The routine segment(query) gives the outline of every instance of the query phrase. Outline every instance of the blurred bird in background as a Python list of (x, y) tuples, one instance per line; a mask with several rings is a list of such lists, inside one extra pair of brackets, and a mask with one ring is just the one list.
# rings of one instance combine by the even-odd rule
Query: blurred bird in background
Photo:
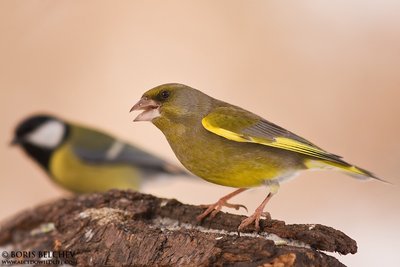
[(187, 175), (186, 171), (136, 147), (119, 140), (104, 132), (63, 120), (54, 116), (45, 114), (39, 114), (24, 119), (16, 128), (12, 144), (20, 146), (27, 155), (42, 167), (53, 181), (60, 186), (75, 193), (85, 193), (106, 191), (110, 189), (129, 189), (138, 190), (142, 183), (160, 178), (160, 176)]
[(214, 216), (224, 206), (237, 209), (245, 206), (227, 203), (229, 199), (249, 188), (264, 185), (269, 186), (270, 192), (254, 213), (240, 224), (239, 230), (253, 223), (258, 231), (260, 217), (265, 214), (263, 209), (272, 196), (277, 193), (280, 183), (302, 170), (311, 169), (330, 169), (337, 170), (360, 179), (374, 178), (380, 180), (370, 172), (346, 162), (340, 156), (327, 152), (309, 141), (244, 109), (213, 98), (197, 90), (182, 84), (165, 84), (152, 89), (143, 94), (141, 99), (131, 110), (145, 110), (136, 117), (135, 121), (150, 121), (163, 132), (177, 157), (186, 168), (198, 176), (210, 182), (222, 185), (240, 188), (224, 197), (214, 204), (207, 206), (207, 210), (197, 218), (201, 220), (210, 214)]

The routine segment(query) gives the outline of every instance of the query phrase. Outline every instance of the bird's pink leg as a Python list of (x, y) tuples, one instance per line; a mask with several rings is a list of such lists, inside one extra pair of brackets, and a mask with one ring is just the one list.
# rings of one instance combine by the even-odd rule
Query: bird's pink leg
[(206, 208), (207, 208), (201, 215), (197, 216), (197, 220), (201, 221), (203, 219), (211, 213), (211, 218), (213, 218), (224, 206), (229, 208), (233, 208), (237, 210), (242, 207), (243, 208), (247, 210), (247, 209), (244, 205), (227, 203), (229, 202), (226, 202), (233, 197), (246, 190), (248, 189), (246, 188), (240, 188), (229, 194), (219, 199), (216, 203), (208, 205), (201, 205), (201, 207)]
[(242, 221), (238, 228), (239, 231), (242, 231), (241, 230), (254, 222), (255, 222), (255, 225), (256, 231), (259, 231), (260, 227), (259, 228), (259, 223), (261, 216), (268, 216), (267, 213), (264, 213), (264, 209), (269, 200), (271, 199), (274, 194), (273, 193), (269, 193), (267, 196), (255, 211), (252, 215)]

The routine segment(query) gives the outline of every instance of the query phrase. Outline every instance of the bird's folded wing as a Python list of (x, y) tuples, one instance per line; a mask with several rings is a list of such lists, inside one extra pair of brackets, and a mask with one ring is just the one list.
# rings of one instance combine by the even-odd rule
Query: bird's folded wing
[(181, 168), (169, 163), (158, 157), (152, 155), (140, 149), (126, 143), (94, 130), (85, 129), (85, 131), (91, 131), (91, 135), (86, 135), (91, 137), (87, 138), (80, 138), (72, 144), (72, 150), (79, 159), (89, 164), (109, 164), (113, 165), (120, 164), (125, 164), (137, 167), (147, 171), (155, 172), (160, 172), (175, 173), (179, 174), (184, 172)]
[(287, 150), (303, 154), (308, 156), (339, 163), (346, 163), (340, 158), (342, 157), (330, 153), (320, 148), (303, 138), (250, 112), (234, 106), (232, 107), (220, 107), (215, 109), (201, 120), (204, 128), (213, 133), (233, 141), (255, 143)]

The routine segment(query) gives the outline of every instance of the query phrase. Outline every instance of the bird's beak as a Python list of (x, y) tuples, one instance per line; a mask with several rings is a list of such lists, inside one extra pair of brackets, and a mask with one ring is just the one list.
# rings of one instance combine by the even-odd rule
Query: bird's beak
[(16, 137), (12, 138), (14, 139), (9, 143), (10, 146), (14, 146), (19, 144), (20, 142), (20, 140)]
[(157, 102), (153, 100), (146, 97), (142, 97), (131, 109), (130, 112), (140, 110), (145, 110), (137, 116), (134, 120), (135, 121), (150, 121), (154, 119), (155, 118), (160, 116), (159, 107), (160, 109), (160, 103)]

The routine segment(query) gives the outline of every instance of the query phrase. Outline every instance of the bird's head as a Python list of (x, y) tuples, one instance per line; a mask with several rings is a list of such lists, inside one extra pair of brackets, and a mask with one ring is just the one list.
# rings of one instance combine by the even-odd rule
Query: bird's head
[(48, 115), (41, 114), (28, 117), (18, 124), (14, 131), (14, 135), (13, 139), (11, 143), (13, 145), (30, 146), (34, 146), (38, 148), (51, 150), (56, 148), (62, 143), (66, 136), (68, 128), (66, 124), (62, 121), (52, 116)]
[(68, 136), (70, 127), (68, 124), (61, 120), (49, 115), (42, 114), (31, 116), (25, 119), (17, 125), (14, 132), (14, 136), (11, 145), (19, 145), (24, 151), (29, 156), (40, 164), (46, 170), (48, 170), (51, 155), (58, 147), (64, 143)]
[(186, 118), (193, 118), (193, 116), (201, 116), (210, 104), (212, 98), (197, 90), (182, 84), (172, 83), (158, 86), (144, 93), (141, 99), (132, 107), (131, 111), (144, 110), (135, 119), (134, 121), (150, 121), (155, 122), (160, 119), (165, 118), (169, 120), (176, 121), (182, 120)]

